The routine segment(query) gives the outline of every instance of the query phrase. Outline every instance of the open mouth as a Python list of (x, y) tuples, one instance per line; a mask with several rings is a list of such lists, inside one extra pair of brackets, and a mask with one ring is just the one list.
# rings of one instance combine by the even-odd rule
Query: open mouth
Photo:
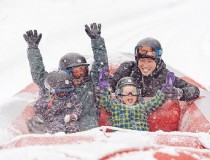
[(133, 105), (135, 103), (134, 99), (130, 98), (131, 99), (127, 99), (127, 102), (131, 105)]

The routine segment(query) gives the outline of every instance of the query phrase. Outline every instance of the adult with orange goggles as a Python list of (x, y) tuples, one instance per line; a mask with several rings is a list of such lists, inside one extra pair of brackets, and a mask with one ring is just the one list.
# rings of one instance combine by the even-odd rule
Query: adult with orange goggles
[[(134, 54), (135, 58), (135, 61), (126, 61), (122, 63), (114, 74), (109, 80), (110, 85), (114, 92), (115, 91), (115, 87), (117, 83), (121, 78), (126, 77), (134, 77), (137, 81), (137, 83), (141, 89), (141, 97), (153, 97), (166, 81), (165, 80), (166, 76), (169, 71), (166, 66), (165, 62), (161, 58), (163, 51), (162, 47), (159, 41), (153, 38), (149, 37), (143, 39), (137, 43)], [(198, 98), (200, 93), (199, 89), (195, 86), (177, 77), (175, 77), (174, 87), (167, 90), (166, 93), (166, 99), (175, 99), (185, 101), (189, 101)]]

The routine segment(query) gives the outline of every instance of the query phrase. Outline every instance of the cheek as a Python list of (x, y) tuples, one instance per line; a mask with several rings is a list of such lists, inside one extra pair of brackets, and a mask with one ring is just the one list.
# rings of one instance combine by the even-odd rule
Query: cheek
[(155, 61), (149, 62), (143, 62), (139, 60), (138, 63), (139, 70), (140, 69), (146, 67), (153, 71), (155, 70), (156, 66), (156, 62)]
[(123, 101), (125, 101), (125, 96), (122, 96), (121, 99)]
[(156, 62), (151, 63), (151, 67), (150, 65), (152, 71), (154, 71), (156, 67)]

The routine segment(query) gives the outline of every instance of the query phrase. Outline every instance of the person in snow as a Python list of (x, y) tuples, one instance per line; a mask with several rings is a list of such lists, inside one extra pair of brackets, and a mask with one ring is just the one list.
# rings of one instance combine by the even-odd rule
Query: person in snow
[[(162, 54), (162, 48), (160, 43), (158, 40), (148, 37), (150, 38), (145, 38), (138, 42), (137, 46), (135, 48), (135, 61), (126, 61), (121, 64), (114, 74), (109, 80), (111, 88), (115, 91), (115, 87), (119, 80), (123, 77), (130, 76), (136, 79), (138, 85), (141, 89), (141, 97), (153, 97), (166, 81), (165, 78), (169, 70), (166, 68), (166, 64), (164, 62), (161, 58)], [(200, 93), (199, 89), (195, 86), (177, 77), (175, 77), (174, 87), (167, 89), (165, 93), (168, 99), (171, 99), (185, 101), (190, 101), (198, 98)]]
[(167, 79), (166, 84), (163, 85), (162, 89), (157, 91), (156, 95), (149, 100), (145, 100), (141, 98), (140, 99), (141, 93), (141, 88), (138, 87), (136, 80), (132, 77), (125, 77), (120, 79), (116, 86), (116, 90), (115, 93), (118, 99), (114, 100), (113, 101), (110, 97), (109, 91), (109, 87), (107, 75), (108, 75), (108, 70), (107, 68), (103, 68), (100, 73), (99, 83), (99, 87), (101, 91), (102, 89), (102, 94), (100, 98), (100, 106), (101, 106), (111, 114), (111, 122), (114, 127), (118, 127), (120, 128), (136, 130), (145, 131), (149, 131), (149, 125), (147, 116), (152, 112), (157, 109), (161, 107), (165, 101), (166, 98), (165, 91), (166, 93), (168, 88), (173, 88), (173, 82), (175, 79), (173, 72), (168, 72), (167, 75)]
[(72, 77), (65, 72), (61, 71), (53, 71), (48, 74), (44, 82), (45, 87), (48, 92), (42, 97), (37, 100), (34, 105), (35, 114), (28, 122), (28, 128), (31, 133), (39, 133), (37, 134), (46, 133), (50, 133), (52, 134), (57, 132), (74, 133), (79, 131), (79, 120), (82, 114), (82, 104), (74, 92), (75, 87), (72, 81)]
[[(64, 71), (72, 75), (74, 84), (76, 85), (75, 92), (78, 96), (80, 100), (83, 105), (82, 116), (79, 121), (80, 121), (80, 131), (82, 131), (97, 127), (98, 127), (99, 110), (97, 106), (98, 104), (96, 90), (98, 84), (99, 72), (101, 68), (108, 65), (108, 60), (107, 53), (104, 40), (101, 36), (101, 25), (94, 23), (89, 26), (85, 24), (85, 30), (87, 34), (91, 39), (91, 43), (94, 57), (94, 61), (89, 72), (88, 64), (85, 57), (78, 53), (68, 53), (62, 57), (59, 62), (59, 69)], [(24, 35), (25, 40), (28, 44), (28, 51), (27, 49), (29, 63), (30, 65), (32, 77), (34, 82), (39, 86), (40, 90), (40, 95), (46, 94), (46, 89), (44, 86), (44, 80), (48, 74), (48, 73), (45, 69), (40, 51), (38, 47), (40, 41), (42, 37), (42, 34), (38, 34), (36, 30), (29, 30)]]

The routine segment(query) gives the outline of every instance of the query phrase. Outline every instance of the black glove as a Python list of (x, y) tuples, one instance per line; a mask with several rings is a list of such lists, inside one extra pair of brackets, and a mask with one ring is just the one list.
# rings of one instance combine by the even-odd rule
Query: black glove
[(42, 34), (37, 35), (39, 34), (37, 34), (37, 30), (34, 30), (34, 34), (32, 30), (30, 30), (26, 32), (27, 33), (23, 35), (23, 36), (25, 40), (28, 44), (28, 48), (34, 48), (34, 49), (38, 48), (39, 43), (42, 37)]
[(169, 88), (165, 88), (167, 89), (164, 91), (166, 99), (177, 100), (179, 100), (183, 95), (183, 90), (179, 88), (173, 87)]
[(95, 23), (94, 23), (90, 25), (90, 27), (86, 24), (85, 26), (85, 30), (88, 36), (92, 39), (96, 39), (100, 37), (101, 31), (101, 24), (98, 24), (98, 25)]

